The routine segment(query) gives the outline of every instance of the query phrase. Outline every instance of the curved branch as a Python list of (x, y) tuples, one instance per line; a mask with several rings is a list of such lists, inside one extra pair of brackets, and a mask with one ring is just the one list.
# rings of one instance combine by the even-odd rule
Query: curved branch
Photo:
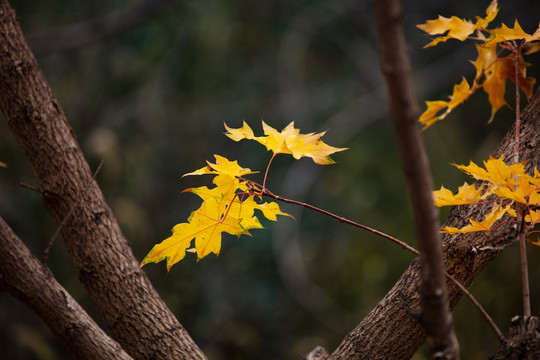
[(49, 269), (33, 256), (30, 251), (5, 222), (1, 217), (0, 220), (0, 282), (0, 289), (14, 296), (38, 314), (41, 318), (77, 359), (110, 359), (125, 360), (132, 359), (127, 353), (98, 326), (77, 302), (55, 279)]
[(72, 215), (62, 226), (62, 235), (78, 272), (79, 278), (87, 290), (114, 337), (130, 355), (138, 358), (171, 359), (205, 359), (204, 355), (158, 295), (139, 266), (127, 241), (124, 237), (91, 172), (65, 116), (44, 77), (23, 36), (14, 11), (6, 0), (0, 1), (0, 106), (9, 127), (15, 136), (32, 168), (41, 190), (45, 206), (58, 225), (64, 220), (72, 207), (77, 207)]

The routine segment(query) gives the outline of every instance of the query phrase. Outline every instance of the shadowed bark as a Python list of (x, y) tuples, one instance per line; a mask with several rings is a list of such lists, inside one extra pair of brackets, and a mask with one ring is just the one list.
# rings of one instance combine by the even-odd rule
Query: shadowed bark
[(54, 278), (50, 270), (35, 258), (28, 249), (3, 220), (0, 218), (0, 282), (0, 290), (9, 293), (25, 304), (41, 318), (72, 353), (78, 359), (104, 359), (127, 360), (132, 358), (94, 322), (84, 310)]

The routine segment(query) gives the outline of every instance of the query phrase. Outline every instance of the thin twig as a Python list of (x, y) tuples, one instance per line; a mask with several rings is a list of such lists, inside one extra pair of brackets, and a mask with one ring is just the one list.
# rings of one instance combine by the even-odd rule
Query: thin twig
[(21, 181), (20, 186), (31, 190), (40, 193), (42, 193), (42, 190), (39, 188), (22, 182)]
[(261, 194), (275, 199), (282, 202), (296, 205), (304, 207), (318, 212), (338, 220), (339, 221), (362, 229), (387, 239), (397, 244), (403, 248), (416, 255), (420, 255), (418, 251), (406, 243), (380, 231), (358, 223), (343, 217), (337, 215), (322, 209), (309, 204), (285, 198), (274, 194), (266, 189), (262, 189)]
[(497, 326), (489, 314), (485, 310), (482, 306), (476, 299), (459, 281), (449, 274), (445, 272), (446, 277), (462, 291), (473, 304), (486, 320), (496, 334), (499, 340), (502, 345), (506, 345), (507, 341), (503, 334)]
[(77, 206), (81, 203), (84, 196), (89, 188), (91, 183), (95, 178), (101, 169), (104, 161), (102, 159), (99, 165), (94, 173), (92, 177), (88, 182), (83, 192), (79, 196), (77, 200), (70, 209), (57, 228), (44, 251), (42, 259), (42, 264), (46, 264), (50, 251), (55, 240), (59, 234), (64, 225), (71, 216)]

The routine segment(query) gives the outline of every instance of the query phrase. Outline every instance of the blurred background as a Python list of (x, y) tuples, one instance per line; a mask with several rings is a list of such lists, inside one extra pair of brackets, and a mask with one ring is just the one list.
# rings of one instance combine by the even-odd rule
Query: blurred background
[[(416, 246), (382, 78), (379, 72), (373, 1), (271, 0), (260, 2), (242, 0), (158, 1), (64, 1), (29, 2), (12, 0), (25, 33), (48, 80), (63, 107), (93, 170), (103, 158), (105, 162), (97, 178), (139, 261), (157, 243), (168, 237), (174, 224), (184, 222), (201, 201), (182, 189), (209, 184), (209, 178), (180, 176), (201, 167), (216, 154), (238, 160), (241, 166), (263, 171), (271, 155), (258, 142), (234, 142), (224, 135), (223, 122), (238, 128), (245, 119), (257, 133), (262, 135), (261, 120), (280, 130), (293, 120), (302, 133), (329, 130), (324, 139), (328, 144), (350, 149), (332, 156), (338, 164), (320, 167), (307, 158), (297, 161), (283, 154), (275, 157), (267, 184), (274, 193), (312, 204), (380, 230)], [(210, 255), (198, 263), (191, 253), (167, 274), (164, 262), (143, 267), (165, 301), (210, 359), (299, 359), (318, 344), (332, 351), (390, 289), (413, 257), (394, 244), (305, 209), (282, 205), (297, 221), (283, 217), (277, 223), (263, 222), (265, 229), (252, 231), (253, 238), (225, 236), (220, 257)], [(414, 26), (441, 15), (469, 18), (484, 14), (490, 0), (439, 2), (406, 0), (404, 22), (420, 109), (425, 100), (446, 99), (462, 76), (473, 77), (474, 44), (450, 41), (435, 48), (421, 49), (430, 39)], [(454, 189), (468, 178), (448, 164), (485, 160), (513, 122), (513, 108), (500, 109), (492, 125), (486, 126), (491, 111), (485, 95), (478, 93), (444, 120), (424, 133), (436, 185)], [(0, 125), (0, 160), (9, 166), (0, 170), (0, 214), (39, 258), (56, 228), (45, 210), (38, 194), (20, 186), (20, 182), (37, 185), (31, 171), (4, 122)], [(0, 293), (0, 347), (6, 359), (71, 359), (70, 355), (35, 314), (7, 294)], [(510, 247), (483, 272), (470, 289), (506, 333), (512, 316), (522, 313), (518, 247)], [(463, 299), (455, 310), (455, 324), (464, 359), (484, 359), (498, 348), (497, 338), (471, 304)], [(99, 323), (103, 325), (79, 279), (60, 238), (54, 244), (48, 263), (55, 276)], [(536, 31), (540, 4), (533, 0), (502, 1), (502, 9), (494, 24), (512, 24), (516, 17), (526, 32)], [(540, 248), (529, 246), (533, 314), (539, 314)], [(421, 350), (414, 359), (426, 358)]]

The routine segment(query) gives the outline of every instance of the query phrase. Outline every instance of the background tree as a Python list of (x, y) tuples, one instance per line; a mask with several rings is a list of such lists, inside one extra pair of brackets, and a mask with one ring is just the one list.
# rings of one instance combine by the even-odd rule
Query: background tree
[[(191, 184), (178, 181), (179, 175), (197, 168), (215, 152), (239, 156), (246, 148), (231, 145), (222, 134), (221, 121), (240, 124), (241, 118), (282, 122), (283, 126), (294, 119), (301, 128), (330, 129), (328, 142), (358, 150), (337, 159), (340, 165), (317, 174), (305, 163), (278, 162), (270, 188), (277, 190), (283, 183), (285, 195), (323, 206), (384, 230), (414, 244), (402, 183), (397, 171), (397, 155), (388, 121), (373, 122), (385, 115), (384, 98), (378, 70), (375, 36), (371, 4), (330, 5), (324, 2), (303, 5), (273, 2), (255, 8), (249, 3), (210, 2), (178, 4), (154, 19), (81, 48), (57, 50), (55, 38), (42, 39), (39, 59), (85, 150), (91, 165), (78, 189), (56, 206), (65, 214), (78, 199), (94, 192), (86, 185), (103, 157), (106, 163), (97, 177), (139, 261), (153, 244), (168, 235), (171, 224), (189, 212), (191, 199), (186, 195), (170, 196)], [(412, 257), (385, 242), (302, 210), (291, 209), (297, 220), (273, 228), (273, 243), (262, 233), (229, 249), (227, 244), (220, 259), (208, 259), (197, 265), (187, 261), (165, 278), (163, 268), (144, 269), (166, 302), (210, 358), (298, 357), (317, 344), (333, 350), (347, 332), (381, 299)], [(10, 167), (1, 170), (2, 215), (38, 257), (57, 228), (45, 215), (38, 194), (18, 186), (19, 180), (38, 186), (12, 138), (4, 130), (0, 141), (2, 160)], [(447, 163), (482, 159), (492, 151), (509, 124), (498, 124), (486, 130), (481, 121), (471, 126), (467, 114), (478, 114), (485, 102), (467, 105), (453, 116), (455, 120), (426, 135), (428, 147), (434, 155), (436, 186), (443, 178), (446, 186), (463, 182)], [(411, 43), (416, 82), (424, 99), (438, 91), (445, 92), (464, 71), (457, 71), (455, 63), (467, 70), (466, 55), (454, 53), (456, 48), (420, 52), (425, 40), (413, 27), (438, 13), (463, 14), (465, 10), (417, 8), (405, 4), (407, 37)], [(510, 249), (475, 284), (474, 291), (503, 327), (519, 310), (519, 290), (509, 288), (519, 276), (518, 265), (512, 273), (516, 257)], [(5, 339), (20, 346), (8, 348), (18, 352), (57, 351), (47, 343), (48, 331), (10, 298), (2, 295)], [(30, 10), (14, 2), (27, 33), (54, 23), (72, 24), (113, 10), (75, 2), (57, 4), (63, 11), (42, 12), (38, 3)], [(496, 349), (496, 339), (470, 305), (462, 303), (456, 314), (457, 328), (467, 328), (467, 336), (459, 336), (465, 358), (483, 356), (485, 349)], [(97, 310), (78, 283), (77, 274), (61, 242), (56, 241), (48, 262), (55, 276), (95, 319)], [(526, 30), (536, 27), (538, 19), (525, 20), (537, 3), (504, 4), (507, 24), (517, 17)], [(479, 259), (467, 253), (458, 271), (470, 279), (495, 252)], [(249, 165), (257, 163), (263, 153), (249, 151)], [(478, 4), (478, 9), (466, 9), (473, 16), (482, 12), (487, 4)], [(38, 339), (24, 346), (31, 333)], [(59, 214), (54, 217), (58, 224), (63, 217)]]

